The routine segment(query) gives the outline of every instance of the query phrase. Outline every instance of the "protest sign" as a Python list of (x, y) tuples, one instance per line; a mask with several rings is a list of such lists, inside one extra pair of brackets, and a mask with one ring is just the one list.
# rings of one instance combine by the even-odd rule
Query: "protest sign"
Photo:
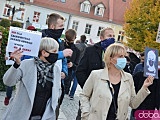
[(42, 33), (37, 31), (32, 31), (20, 28), (14, 27), (10, 27), (10, 29), (8, 39), (7, 47), (6, 51), (11, 52), (12, 52), (16, 49), (20, 49), (19, 48), (23, 51), (23, 55), (36, 56), (34, 57), (38, 56), (38, 53), (41, 40)]
[(153, 76), (153, 77), (158, 79), (158, 50), (156, 49), (146, 47), (145, 49), (145, 53), (144, 68), (144, 76), (147, 77), (150, 75)]
[(160, 22), (159, 25), (157, 33), (156, 42), (160, 43)]

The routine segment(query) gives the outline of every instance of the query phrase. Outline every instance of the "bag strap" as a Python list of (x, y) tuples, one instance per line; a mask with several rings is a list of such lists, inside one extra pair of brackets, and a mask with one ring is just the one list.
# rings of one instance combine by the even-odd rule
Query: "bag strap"
[(116, 117), (117, 115), (117, 109), (116, 104), (115, 101), (116, 103), (114, 96), (114, 94), (111, 87), (110, 86), (110, 82), (107, 80), (108, 85), (111, 93), (114, 106)]

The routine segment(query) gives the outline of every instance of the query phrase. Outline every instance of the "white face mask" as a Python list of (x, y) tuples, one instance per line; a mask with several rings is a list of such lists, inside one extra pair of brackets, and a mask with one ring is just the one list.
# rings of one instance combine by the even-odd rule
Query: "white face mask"
[(2, 35), (0, 35), (0, 39), (2, 39)]

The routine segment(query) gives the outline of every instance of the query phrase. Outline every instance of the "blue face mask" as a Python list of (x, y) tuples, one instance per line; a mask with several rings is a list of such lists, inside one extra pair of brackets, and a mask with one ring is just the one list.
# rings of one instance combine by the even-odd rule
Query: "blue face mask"
[(103, 50), (106, 50), (107, 47), (112, 44), (115, 43), (115, 39), (113, 38), (110, 38), (106, 39), (102, 41), (101, 42), (101, 46)]
[(117, 64), (116, 62), (115, 67), (119, 70), (121, 70), (125, 68), (126, 64), (126, 58), (117, 58)]

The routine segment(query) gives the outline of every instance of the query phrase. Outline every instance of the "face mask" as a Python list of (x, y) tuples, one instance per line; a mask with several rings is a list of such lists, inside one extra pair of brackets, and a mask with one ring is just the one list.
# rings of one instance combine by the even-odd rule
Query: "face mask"
[(53, 39), (58, 40), (61, 36), (64, 29), (64, 28), (60, 29), (48, 29), (48, 32), (47, 30), (49, 37), (55, 38)]
[(152, 66), (153, 66), (154, 62), (155, 61), (149, 60), (149, 65)]
[(70, 46), (71, 47), (74, 43), (67, 42), (68, 46)]
[(106, 50), (107, 47), (112, 44), (115, 43), (115, 39), (113, 38), (110, 38), (106, 39), (102, 41), (101, 42), (101, 46), (103, 50)]
[(2, 35), (0, 35), (0, 39), (2, 39)]
[(116, 62), (115, 67), (119, 70), (121, 70), (125, 68), (126, 64), (126, 58), (117, 58), (117, 64)]
[(51, 53), (47, 51), (45, 52), (49, 53), (49, 56), (44, 58), (48, 61), (48, 62), (52, 64), (56, 62), (58, 58), (58, 54), (56, 53)]

